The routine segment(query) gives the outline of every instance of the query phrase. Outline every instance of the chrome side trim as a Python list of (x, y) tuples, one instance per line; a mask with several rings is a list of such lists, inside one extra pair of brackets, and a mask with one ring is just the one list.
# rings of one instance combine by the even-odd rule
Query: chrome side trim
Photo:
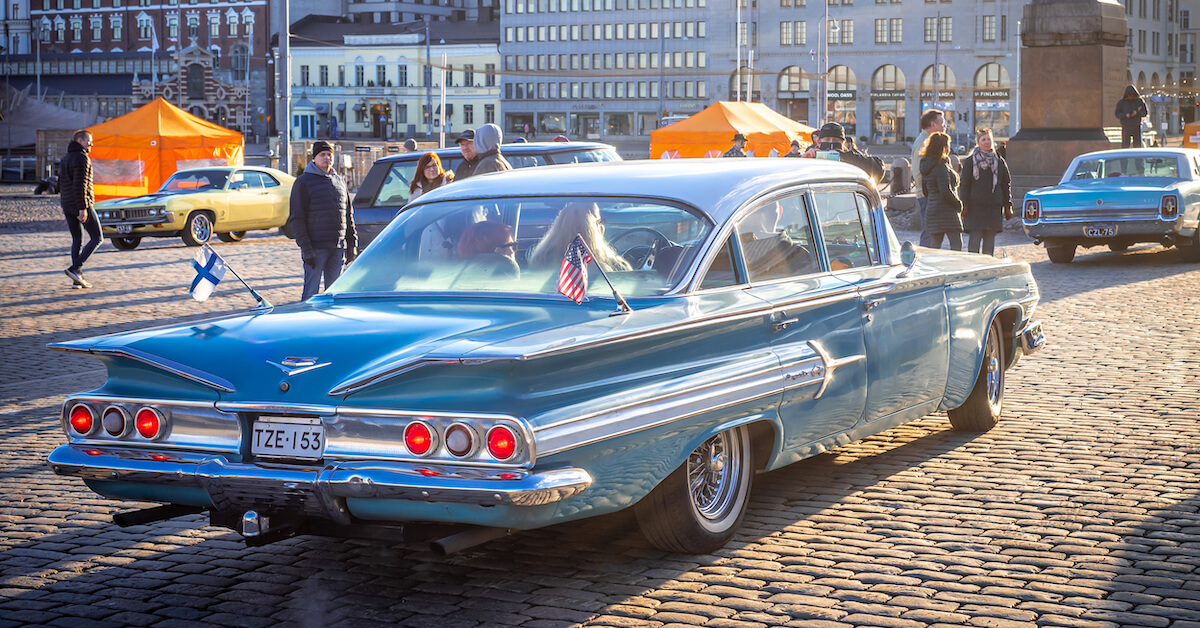
[(121, 357), (140, 362), (188, 380), (193, 381), (222, 392), (230, 393), (235, 392), (233, 384), (222, 378), (187, 366), (174, 361), (159, 357), (139, 350), (126, 347), (101, 347), (97, 346), (81, 347), (65, 343), (48, 344), (48, 348), (61, 351)]
[(307, 404), (282, 404), (276, 403), (221, 401), (214, 404), (217, 409), (230, 412), (247, 412), (281, 414), (306, 414), (327, 416), (336, 414), (338, 410), (337, 406), (329, 405)]
[(825, 366), (824, 370), (822, 383), (820, 388), (813, 398), (818, 400), (826, 390), (835, 370), (840, 367), (849, 364), (865, 360), (866, 358), (865, 354), (860, 354), (837, 359), (833, 359), (820, 343), (816, 341), (808, 341), (808, 344), (820, 355), (821, 359)]
[(338, 462), (319, 467), (275, 466), (234, 463), (222, 456), (181, 453), (157, 453), (168, 460), (150, 459), (150, 453), (113, 448), (90, 448), (91, 455), (78, 446), (66, 445), (54, 449), (48, 461), (55, 474), (98, 480), (165, 486), (204, 488), (209, 494), (214, 507), (222, 509), (250, 509), (267, 505), (325, 515), (336, 521), (346, 518), (337, 498), (385, 499), (481, 505), (533, 506), (550, 504), (584, 492), (594, 481), (586, 471), (576, 468), (557, 469), (538, 473), (469, 468), (445, 468), (434, 465), (378, 462)]

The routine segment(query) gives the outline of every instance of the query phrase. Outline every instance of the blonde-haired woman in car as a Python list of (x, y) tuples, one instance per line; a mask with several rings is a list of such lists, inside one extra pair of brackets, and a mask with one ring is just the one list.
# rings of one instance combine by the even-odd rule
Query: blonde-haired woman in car
[(558, 268), (561, 264), (568, 246), (577, 234), (581, 235), (593, 258), (605, 271), (622, 270), (632, 270), (631, 265), (605, 240), (603, 219), (596, 203), (572, 202), (565, 205), (553, 222), (545, 235), (530, 253), (528, 259), (531, 268)]

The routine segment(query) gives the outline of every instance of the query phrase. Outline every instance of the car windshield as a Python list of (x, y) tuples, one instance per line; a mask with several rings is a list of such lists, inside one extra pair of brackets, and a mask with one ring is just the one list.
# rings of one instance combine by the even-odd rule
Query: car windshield
[(159, 191), (204, 190), (223, 189), (230, 171), (218, 170), (190, 170), (178, 172), (162, 185)]
[(660, 295), (679, 283), (713, 225), (693, 209), (658, 201), (605, 197), (526, 197), (463, 201), (445, 201), (419, 205), (400, 214), (328, 291), (334, 294), (388, 292), (479, 292), (555, 294), (567, 247), (578, 233), (590, 249), (588, 296), (611, 296), (611, 291), (596, 267), (601, 266), (620, 293), (628, 297)]
[(1068, 180), (1086, 180), (1125, 177), (1155, 177), (1180, 178), (1177, 158), (1173, 155), (1134, 155), (1132, 156), (1114, 156), (1086, 159), (1080, 161)]

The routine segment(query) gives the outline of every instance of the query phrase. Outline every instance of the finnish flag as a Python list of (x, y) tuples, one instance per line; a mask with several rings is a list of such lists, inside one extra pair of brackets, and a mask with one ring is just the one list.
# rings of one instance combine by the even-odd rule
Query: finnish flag
[(191, 285), (190, 294), (197, 301), (206, 301), (226, 273), (226, 265), (222, 258), (206, 245), (199, 250), (193, 260), (192, 265), (196, 272), (196, 276)]

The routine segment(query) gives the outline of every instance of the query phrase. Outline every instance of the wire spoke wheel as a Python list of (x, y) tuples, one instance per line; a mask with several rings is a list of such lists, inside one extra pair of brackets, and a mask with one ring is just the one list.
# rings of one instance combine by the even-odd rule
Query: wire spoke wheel
[(740, 458), (731, 455), (732, 446), (730, 433), (724, 432), (708, 440), (690, 455), (687, 462), (687, 472), (692, 504), (701, 516), (709, 520), (719, 520), (726, 516), (733, 506), (737, 492), (736, 478), (741, 475)]

